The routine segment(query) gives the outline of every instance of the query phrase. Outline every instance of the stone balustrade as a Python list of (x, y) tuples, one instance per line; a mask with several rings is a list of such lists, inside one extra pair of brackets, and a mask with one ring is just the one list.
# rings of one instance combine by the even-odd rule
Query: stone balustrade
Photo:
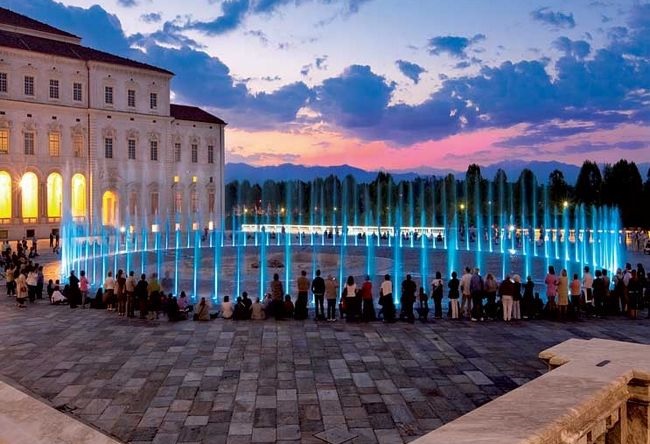
[(451, 422), (412, 442), (419, 444), (439, 443), (470, 444), (597, 444), (650, 443), (650, 346), (639, 344), (598, 339), (585, 340), (571, 339), (540, 353), (539, 357), (548, 364), (550, 372)]

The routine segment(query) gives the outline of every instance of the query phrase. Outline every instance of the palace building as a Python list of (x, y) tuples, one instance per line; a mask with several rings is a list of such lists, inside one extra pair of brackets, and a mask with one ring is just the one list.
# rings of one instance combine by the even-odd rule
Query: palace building
[(0, 7), (0, 238), (45, 237), (68, 221), (83, 225), (93, 233), (104, 227), (138, 230), (171, 221), (179, 229), (219, 226), (224, 209), (224, 121), (198, 107), (170, 104), (170, 82), (173, 74), (167, 70), (83, 46), (80, 37)]

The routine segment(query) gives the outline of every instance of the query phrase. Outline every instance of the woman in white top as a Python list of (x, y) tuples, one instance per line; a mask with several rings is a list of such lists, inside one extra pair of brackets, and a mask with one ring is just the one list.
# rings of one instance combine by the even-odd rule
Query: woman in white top
[(263, 306), (260, 302), (259, 298), (257, 298), (255, 302), (252, 304), (251, 309), (251, 319), (254, 320), (261, 320), (265, 319), (264, 307)]
[(108, 311), (113, 311), (114, 292), (115, 286), (115, 280), (113, 277), (112, 271), (109, 271), (103, 285), (104, 288), (103, 301), (106, 305)]
[(392, 283), (390, 279), (390, 275), (386, 274), (382, 283), (380, 287), (380, 298), (379, 303), (383, 308), (379, 311), (383, 316), (383, 322), (395, 322), (395, 308), (393, 298), (393, 288)]
[(348, 276), (345, 287), (344, 286), (343, 294), (345, 297), (345, 306), (344, 310), (346, 315), (346, 321), (354, 320), (357, 318), (359, 311), (357, 305), (357, 290), (355, 281), (353, 276)]
[(221, 308), (221, 317), (224, 319), (232, 319), (234, 312), (234, 308), (232, 302), (230, 302), (229, 296), (224, 296), (223, 303), (222, 301)]
[(19, 273), (17, 278), (15, 279), (16, 287), (16, 296), (17, 304), (19, 308), (25, 308), (25, 301), (28, 295), (28, 291), (26, 282), (26, 278), (23, 273)]

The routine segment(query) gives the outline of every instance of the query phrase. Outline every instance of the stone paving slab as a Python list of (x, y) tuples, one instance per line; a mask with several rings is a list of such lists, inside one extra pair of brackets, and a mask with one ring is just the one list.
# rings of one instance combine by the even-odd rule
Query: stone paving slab
[(170, 323), (163, 319), (156, 322), (120, 318), (106, 311), (53, 306), (41, 301), (21, 311), (15, 308), (12, 300), (2, 295), (0, 299), (0, 374), (48, 400), (63, 411), (123, 441), (137, 443), (324, 442), (316, 436), (337, 429), (353, 443), (385, 443), (408, 442), (543, 374), (546, 368), (536, 355), (541, 351), (572, 337), (592, 337), (650, 343), (649, 321), (617, 319), (597, 320), (563, 324), (549, 321), (476, 323), (446, 320), (425, 324), (354, 324), (305, 321), (226, 321)]

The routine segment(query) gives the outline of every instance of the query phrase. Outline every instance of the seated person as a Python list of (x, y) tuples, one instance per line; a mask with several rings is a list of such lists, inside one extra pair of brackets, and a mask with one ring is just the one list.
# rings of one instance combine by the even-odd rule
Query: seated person
[(50, 301), (55, 290), (55, 286), (53, 281), (51, 278), (48, 282), (47, 288), (47, 292), (48, 296), (50, 299)]
[(196, 315), (196, 319), (199, 321), (210, 321), (209, 305), (206, 300), (205, 297), (202, 297), (198, 307)]
[(67, 302), (67, 300), (65, 296), (60, 292), (58, 288), (57, 289), (53, 291), (51, 298), (51, 303), (57, 305), (62, 304)]
[(185, 291), (181, 291), (180, 296), (178, 299), (178, 305), (181, 312), (186, 312), (184, 313), (192, 312), (193, 310), (193, 305), (190, 304), (189, 298), (187, 298)]
[(174, 322), (181, 320), (181, 312), (180, 312), (177, 299), (174, 297), (170, 297), (167, 304), (167, 309), (166, 311), (169, 321)]
[(244, 320), (248, 319), (248, 310), (241, 297), (238, 297), (235, 304), (233, 318), (235, 320)]
[(234, 314), (234, 308), (232, 302), (230, 302), (230, 300), (229, 296), (224, 296), (223, 303), (222, 301), (221, 308), (221, 317), (224, 319), (232, 319), (232, 318)]
[(286, 296), (285, 294), (284, 307), (283, 305), (284, 311), (284, 317), (287, 318), (293, 318), (295, 308), (293, 303), (289, 294), (287, 294)]
[(259, 298), (257, 298), (251, 307), (251, 319), (254, 320), (264, 320), (266, 316), (265, 315), (264, 307), (263, 306), (260, 302)]

